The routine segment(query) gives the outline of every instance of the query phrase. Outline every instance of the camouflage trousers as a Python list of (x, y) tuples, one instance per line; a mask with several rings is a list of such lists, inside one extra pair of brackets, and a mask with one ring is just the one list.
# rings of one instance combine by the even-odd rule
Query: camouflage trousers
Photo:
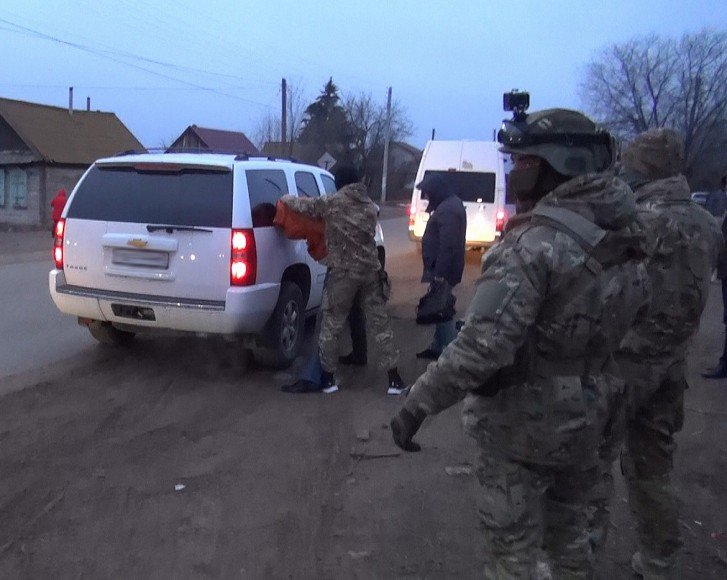
[[(636, 380), (630, 378), (629, 391), (634, 391), (631, 397), (633, 404), (629, 411), (625, 445), (622, 455), (622, 466), (627, 484), (629, 503), (636, 525), (638, 542), (647, 578), (666, 578), (681, 545), (679, 526), (679, 506), (670, 484), (670, 476), (673, 466), (673, 457), (676, 446), (673, 436), (682, 429), (684, 418), (684, 395), (687, 385), (684, 376), (684, 364), (682, 360), (676, 360), (662, 367), (661, 373), (643, 364), (631, 374)], [(652, 378), (651, 389), (645, 380), (639, 380), (638, 370), (645, 375), (650, 374)]]
[(334, 372), (337, 365), (340, 339), (347, 319), (357, 295), (365, 315), (369, 330), (373, 333), (374, 341), (378, 355), (379, 366), (385, 370), (398, 366), (399, 352), (394, 342), (394, 337), (386, 307), (389, 289), (385, 286), (381, 272), (370, 271), (361, 273), (332, 268), (328, 273), (322, 304), (322, 318), (319, 342), (322, 367), (326, 372)]
[(591, 548), (588, 535), (588, 503), (591, 488), (597, 484), (600, 472), (595, 455), (592, 462), (564, 469), (522, 463), (499, 455), (492, 450), (481, 446), (477, 471), (477, 477), (483, 489), (479, 496), (478, 507), (484, 532), (486, 554), (485, 579), (503, 579), (592, 578), (594, 574)]

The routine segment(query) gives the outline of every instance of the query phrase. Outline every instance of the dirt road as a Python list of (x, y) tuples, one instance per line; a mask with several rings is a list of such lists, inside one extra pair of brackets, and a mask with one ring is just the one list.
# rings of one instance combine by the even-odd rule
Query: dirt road
[[(479, 490), (468, 469), (475, 447), (460, 429), (457, 407), (429, 421), (418, 438), (425, 450), (408, 456), (393, 446), (387, 424), (401, 401), (384, 393), (384, 374), (371, 365), (342, 373), (344, 388), (334, 395), (287, 395), (278, 390), (292, 375), (254, 367), (234, 345), (208, 339), (144, 336), (128, 350), (91, 349), (54, 365), (0, 380), (0, 390), (13, 391), (0, 400), (0, 578), (474, 578), (480, 575), (483, 557), (473, 499)], [(681, 499), (685, 546), (679, 565), (679, 578), (723, 578), (727, 572), (727, 381), (703, 381), (696, 372), (717, 359), (723, 335), (717, 285), (694, 350), (686, 424), (679, 440), (675, 480)], [(412, 356), (427, 344), (431, 332), (413, 324), (413, 306), (419, 293), (420, 258), (414, 250), (391, 258), (388, 268), (395, 282), (391, 311), (403, 354), (402, 375), (410, 381), (426, 368)], [(615, 505), (614, 530), (599, 568), (601, 577), (628, 578), (633, 534), (621, 488)], [(470, 254), (458, 304), (463, 308), (470, 298), (480, 256)]]

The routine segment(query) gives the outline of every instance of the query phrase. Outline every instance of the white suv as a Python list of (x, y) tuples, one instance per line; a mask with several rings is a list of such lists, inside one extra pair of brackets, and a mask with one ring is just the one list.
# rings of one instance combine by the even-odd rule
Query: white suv
[[(50, 294), (57, 307), (64, 313), (75, 315), (98, 341), (108, 344), (127, 344), (139, 330), (162, 329), (240, 336), (264, 363), (285, 368), (298, 355), (302, 342), (304, 315), (320, 307), (326, 268), (309, 257), (305, 241), (289, 241), (273, 223), (277, 199), (288, 193), (313, 197), (336, 191), (331, 174), (317, 167), (277, 159), (203, 153), (127, 154), (96, 161), (74, 188), (56, 230), (54, 257), (56, 268), (49, 273)], [(381, 228), (377, 225), (377, 243), (382, 261), (384, 256)]]

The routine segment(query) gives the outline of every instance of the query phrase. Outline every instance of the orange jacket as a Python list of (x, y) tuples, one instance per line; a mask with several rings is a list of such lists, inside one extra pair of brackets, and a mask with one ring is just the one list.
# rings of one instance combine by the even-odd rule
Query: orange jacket
[(284, 235), (290, 239), (305, 239), (307, 242), (308, 251), (312, 258), (319, 261), (326, 257), (327, 253), (327, 249), (325, 243), (325, 222), (321, 219), (311, 218), (296, 212), (287, 207), (283, 202), (279, 200), (276, 206), (276, 212), (273, 224), (283, 229)]

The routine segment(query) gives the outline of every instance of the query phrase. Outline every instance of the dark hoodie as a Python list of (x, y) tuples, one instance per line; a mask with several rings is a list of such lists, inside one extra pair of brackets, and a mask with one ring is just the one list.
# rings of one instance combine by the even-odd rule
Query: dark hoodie
[(452, 287), (461, 281), (464, 267), (466, 230), (466, 211), (461, 200), (450, 190), (446, 182), (438, 176), (425, 177), (419, 188), (429, 201), (427, 209), (430, 215), (422, 240), (423, 277), (421, 282), (431, 282), (435, 277), (447, 280)]

